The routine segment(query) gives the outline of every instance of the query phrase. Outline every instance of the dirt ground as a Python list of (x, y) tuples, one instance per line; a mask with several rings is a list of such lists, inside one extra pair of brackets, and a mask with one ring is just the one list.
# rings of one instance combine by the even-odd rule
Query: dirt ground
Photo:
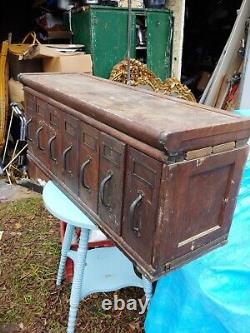
[[(59, 230), (59, 223), (44, 210), (41, 197), (36, 195), (35, 197), (27, 198), (10, 202), (0, 201), (0, 333), (14, 333), (18, 332), (33, 333), (62, 333), (66, 331), (69, 304), (70, 284), (65, 281), (60, 289), (55, 287), (55, 279), (60, 249)], [(101, 308), (101, 303), (104, 298), (112, 299), (114, 293), (106, 293), (94, 295), (81, 302), (78, 318), (76, 333), (84, 332), (91, 333), (118, 333), (143, 332), (142, 328), (144, 318), (134, 311), (113, 311), (115, 310), (105, 311)], [(139, 288), (127, 288), (117, 292), (118, 296), (124, 299), (135, 298), (141, 298), (144, 294)]]
[(35, 192), (30, 190), (22, 186), (16, 185), (15, 184), (11, 185), (7, 183), (5, 178), (1, 178), (0, 176), (0, 203), (1, 203), (18, 200), (32, 197), (36, 197), (40, 195)]

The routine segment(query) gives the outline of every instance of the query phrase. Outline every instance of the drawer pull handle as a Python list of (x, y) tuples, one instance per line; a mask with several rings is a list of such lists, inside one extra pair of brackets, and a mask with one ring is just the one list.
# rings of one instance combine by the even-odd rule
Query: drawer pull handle
[(46, 149), (42, 147), (40, 143), (40, 135), (42, 131), (44, 128), (45, 127), (41, 126), (37, 129), (36, 133), (36, 137), (37, 145), (38, 149), (43, 151)]
[(64, 169), (67, 173), (71, 174), (73, 173), (69, 170), (67, 170), (67, 157), (68, 153), (72, 150), (72, 145), (71, 145), (63, 151), (63, 165)]
[(137, 237), (141, 237), (140, 236), (139, 224), (137, 223), (136, 225), (134, 219), (135, 211), (137, 207), (143, 198), (144, 196), (144, 194), (140, 192), (140, 194), (138, 191), (138, 196), (132, 203), (129, 209), (129, 224), (137, 236)]
[(26, 126), (26, 137), (28, 141), (32, 142), (33, 141), (30, 136), (29, 133), (29, 126), (32, 121), (32, 117), (27, 121)]
[(101, 202), (106, 208), (110, 208), (110, 204), (105, 202), (105, 187), (108, 181), (110, 181), (113, 175), (113, 174), (111, 171), (102, 181), (100, 185), (100, 198)]
[(58, 160), (54, 157), (53, 156), (52, 149), (52, 145), (56, 138), (56, 135), (55, 135), (51, 137), (48, 142), (49, 150), (49, 157), (52, 161), (56, 162)]
[(90, 158), (88, 158), (82, 165), (80, 171), (80, 182), (85, 189), (90, 192), (91, 190), (91, 189), (87, 184), (86, 186), (85, 179), (85, 170), (87, 166), (88, 165), (89, 165), (92, 159)]

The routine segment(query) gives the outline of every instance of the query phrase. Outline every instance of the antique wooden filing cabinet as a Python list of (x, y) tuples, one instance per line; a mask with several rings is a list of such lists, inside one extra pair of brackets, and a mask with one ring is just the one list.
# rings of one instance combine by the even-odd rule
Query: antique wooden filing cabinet
[(200, 105), (158, 95), (90, 76), (77, 74), (24, 74), (19, 78), (25, 85), (26, 114), (28, 123), (28, 157), (70, 197), (134, 262), (142, 273), (146, 275), (152, 280), (226, 242), (231, 223), (243, 168), (248, 152), (247, 140), (250, 134), (250, 120), (241, 118), (232, 114)]

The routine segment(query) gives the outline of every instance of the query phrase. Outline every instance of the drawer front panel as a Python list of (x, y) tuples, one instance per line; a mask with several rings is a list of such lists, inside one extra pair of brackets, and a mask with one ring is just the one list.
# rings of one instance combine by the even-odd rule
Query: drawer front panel
[(48, 103), (47, 116), (47, 121), (49, 126), (54, 129), (59, 130), (61, 126), (60, 121), (61, 118), (64, 113), (59, 109), (49, 104)]
[(125, 192), (122, 234), (122, 236), (125, 240), (147, 263), (151, 262), (152, 249), (156, 222), (156, 217), (158, 205), (158, 200), (161, 176), (162, 164), (150, 157), (132, 148), (128, 148), (128, 153), (125, 186)]
[(36, 97), (26, 92), (25, 93), (25, 110), (27, 114), (27, 110), (30, 114), (36, 114)]
[(49, 119), (48, 118), (48, 103), (45, 101), (39, 98), (35, 99), (37, 100), (36, 110), (37, 116), (45, 120)]
[(35, 137), (36, 127), (37, 126), (36, 121), (37, 123), (36, 116), (36, 97), (26, 92), (25, 93), (25, 112), (27, 124), (26, 127), (26, 137), (28, 145), (28, 149), (31, 153), (36, 151), (36, 141)]
[(98, 196), (99, 167), (99, 131), (96, 129), (82, 122), (81, 124), (79, 143), (80, 150), (79, 151), (79, 195), (82, 201), (90, 208), (95, 212), (97, 212)]
[(35, 131), (35, 138), (34, 136), (35, 144), (35, 154), (40, 161), (47, 167), (51, 166), (50, 165), (48, 157), (48, 150), (49, 130), (48, 126), (42, 117), (37, 116), (36, 118)]
[(109, 225), (116, 233), (120, 234), (121, 230), (121, 223), (122, 205), (123, 195), (124, 173), (125, 148), (126, 144), (106, 134), (102, 133), (100, 135), (100, 166), (99, 189), (99, 197), (98, 212), (101, 219)]
[(61, 143), (61, 124), (60, 120), (63, 113), (61, 110), (54, 107), (50, 105), (48, 105), (48, 115), (47, 119), (48, 127), (48, 157), (50, 164), (50, 170), (60, 179), (62, 178), (61, 163), (62, 150)]
[(37, 124), (36, 123), (36, 116), (32, 109), (28, 109), (27, 107), (26, 112), (26, 119), (27, 123), (26, 128), (26, 137), (28, 145), (28, 150), (31, 152), (35, 152), (36, 150), (36, 141), (35, 136)]
[(63, 113), (62, 120), (62, 130), (61, 132), (62, 136), (61, 141), (62, 139), (61, 165), (62, 177), (65, 183), (73, 193), (78, 194), (78, 163), (79, 165), (78, 158), (78, 127), (79, 121), (75, 118), (67, 114)]

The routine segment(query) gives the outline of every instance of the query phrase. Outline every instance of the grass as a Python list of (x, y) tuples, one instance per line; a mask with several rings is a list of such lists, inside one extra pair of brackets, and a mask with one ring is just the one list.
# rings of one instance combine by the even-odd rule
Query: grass
[[(40, 198), (31, 198), (6, 204), (0, 204), (0, 230), (4, 231), (3, 237), (0, 243), (0, 333), (6, 332), (63, 333), (66, 329), (69, 305), (70, 285), (65, 281), (61, 288), (55, 288), (55, 278), (60, 251), (59, 228), (58, 220), (56, 220), (46, 212)], [(104, 311), (101, 307), (101, 303), (104, 298), (112, 299), (113, 293), (103, 294), (94, 295), (81, 302), (78, 318), (76, 333), (84, 332), (95, 333), (117, 333), (142, 332), (142, 325), (143, 317), (134, 311)], [(134, 288), (128, 288), (117, 292), (123, 299), (136, 298), (141, 298), (143, 294), (141, 290)]]

